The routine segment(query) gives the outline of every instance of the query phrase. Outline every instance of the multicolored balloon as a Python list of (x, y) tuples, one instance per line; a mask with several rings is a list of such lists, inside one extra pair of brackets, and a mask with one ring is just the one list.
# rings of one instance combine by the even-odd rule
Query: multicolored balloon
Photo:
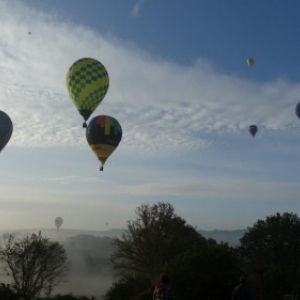
[[(109, 78), (108, 73), (106, 69), (103, 64), (96, 60), (92, 58), (83, 58), (74, 62), (68, 71), (66, 78), (66, 85), (70, 96), (77, 109), (84, 119), (86, 121), (101, 102), (105, 96), (108, 90), (109, 86)], [(84, 122), (82, 127), (86, 127), (86, 122)]]
[(58, 230), (60, 228), (63, 222), (63, 219), (61, 217), (57, 217), (55, 220), (55, 224)]
[(248, 128), (248, 132), (254, 137), (256, 134), (258, 130), (257, 126), (255, 125), (250, 125)]
[(118, 146), (122, 138), (122, 129), (120, 123), (114, 118), (110, 116), (106, 115), (100, 115), (93, 118), (89, 123), (86, 130), (86, 137), (89, 145), (96, 156), (102, 164), (99, 170), (103, 171), (103, 167), (107, 159), (113, 152)]
[(13, 126), (12, 122), (10, 118), (5, 112), (1, 111), (0, 112), (0, 153), (6, 145), (10, 139), (13, 131)]

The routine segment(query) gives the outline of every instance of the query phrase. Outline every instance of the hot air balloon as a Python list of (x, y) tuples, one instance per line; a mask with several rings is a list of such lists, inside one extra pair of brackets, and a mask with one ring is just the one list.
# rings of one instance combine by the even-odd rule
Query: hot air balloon
[(250, 66), (251, 67), (254, 63), (254, 59), (252, 58), (248, 58), (247, 61), (248, 66)]
[(296, 105), (295, 110), (295, 112), (299, 119), (300, 117), (300, 102)]
[(68, 71), (66, 78), (66, 83), (69, 94), (71, 98), (77, 109), (82, 116), (84, 120), (83, 127), (86, 127), (86, 122), (92, 113), (97, 107), (101, 102), (105, 96), (108, 90), (109, 84), (109, 77), (107, 71), (102, 63), (92, 58), (83, 58), (74, 62)]
[(257, 126), (255, 125), (250, 125), (248, 128), (248, 132), (254, 137), (256, 134), (258, 130)]
[(55, 220), (55, 224), (57, 228), (57, 230), (60, 228), (63, 222), (63, 219), (61, 217), (57, 217)]
[(10, 139), (12, 134), (13, 129), (13, 125), (11, 120), (10, 118), (5, 112), (1, 111), (0, 112), (0, 153), (6, 145)]
[(107, 159), (113, 152), (116, 149), (120, 142), (122, 137), (122, 130), (121, 126), (118, 121), (114, 118), (110, 116), (106, 115), (100, 115), (93, 118), (89, 123), (86, 130), (86, 137), (89, 145), (96, 156), (102, 164), (100, 170), (103, 171), (103, 167)]

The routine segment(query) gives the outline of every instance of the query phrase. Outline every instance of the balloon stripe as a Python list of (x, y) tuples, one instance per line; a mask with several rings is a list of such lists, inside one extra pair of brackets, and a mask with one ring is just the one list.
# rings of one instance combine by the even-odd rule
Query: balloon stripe
[(105, 116), (101, 116), (99, 117), (100, 125), (103, 129), (105, 126)]
[(104, 144), (98, 144), (96, 145), (92, 145), (91, 148), (94, 153), (98, 159), (103, 164), (104, 164), (109, 156), (113, 153), (116, 148), (116, 147), (110, 145)]
[(105, 127), (105, 135), (109, 135), (110, 133), (111, 125), (110, 118), (106, 118)]

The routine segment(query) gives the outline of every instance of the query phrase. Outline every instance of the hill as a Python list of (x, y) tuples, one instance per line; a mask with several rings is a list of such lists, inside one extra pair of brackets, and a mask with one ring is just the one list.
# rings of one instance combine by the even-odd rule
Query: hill
[[(83, 230), (65, 229), (62, 228), (58, 230), (56, 229), (35, 229), (17, 230), (7, 231), (1, 230), (0, 235), (7, 233), (12, 233), (16, 234), (20, 238), (27, 235), (31, 235), (33, 233), (37, 233), (41, 231), (43, 236), (45, 236), (53, 240), (56, 240), (64, 243), (70, 239), (68, 238), (79, 236), (83, 239), (87, 236), (99, 237), (116, 238), (114, 237), (120, 238), (125, 231), (125, 229), (118, 228), (114, 228), (104, 231)], [(220, 230), (216, 229), (212, 231), (198, 230), (198, 231), (203, 237), (215, 239), (218, 242), (227, 242), (230, 246), (235, 246), (239, 245), (239, 241), (247, 231), (247, 229), (231, 230)]]
[(238, 230), (231, 230), (233, 231), (227, 230), (216, 230), (210, 231), (198, 230), (198, 231), (203, 237), (207, 238), (211, 238), (215, 240), (219, 243), (223, 242), (226, 243), (227, 241), (228, 245), (229, 245), (234, 247), (239, 245), (240, 244), (240, 240), (247, 231), (247, 229), (242, 229)]

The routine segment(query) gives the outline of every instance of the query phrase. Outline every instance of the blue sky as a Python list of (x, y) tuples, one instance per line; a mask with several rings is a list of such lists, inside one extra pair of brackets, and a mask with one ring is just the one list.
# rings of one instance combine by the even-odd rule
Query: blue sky
[[(295, 107), (300, 98), (299, 46), (300, 26), (298, 1), (289, 1), (289, 5), (281, 1), (208, 1), (194, 0), (184, 1), (138, 0), (90, 1), (88, 5), (83, 0), (62, 1), (25, 0), (21, 1), (0, 1), (0, 109), (10, 115), (14, 125), (12, 139), (1, 153), (0, 170), (1, 182), (0, 229), (54, 228), (54, 220), (58, 215), (64, 218), (63, 228), (102, 230), (119, 227), (125, 229), (127, 220), (135, 218), (135, 208), (143, 203), (169, 202), (174, 205), (176, 213), (192, 225), (205, 230), (247, 228), (257, 220), (277, 212), (299, 212), (299, 173), (300, 121), (295, 114)], [(81, 57), (92, 57), (104, 63), (110, 77), (110, 87), (103, 101), (91, 116), (107, 114), (117, 118), (123, 129), (123, 138), (119, 146), (106, 163), (104, 172), (99, 172), (100, 164), (87, 144), (81, 118), (71, 100), (65, 86), (65, 76), (72, 63)], [(250, 136), (246, 128), (255, 123), (259, 129), (255, 139)], [(253, 57), (256, 63), (250, 69), (246, 63), (247, 57)]]

